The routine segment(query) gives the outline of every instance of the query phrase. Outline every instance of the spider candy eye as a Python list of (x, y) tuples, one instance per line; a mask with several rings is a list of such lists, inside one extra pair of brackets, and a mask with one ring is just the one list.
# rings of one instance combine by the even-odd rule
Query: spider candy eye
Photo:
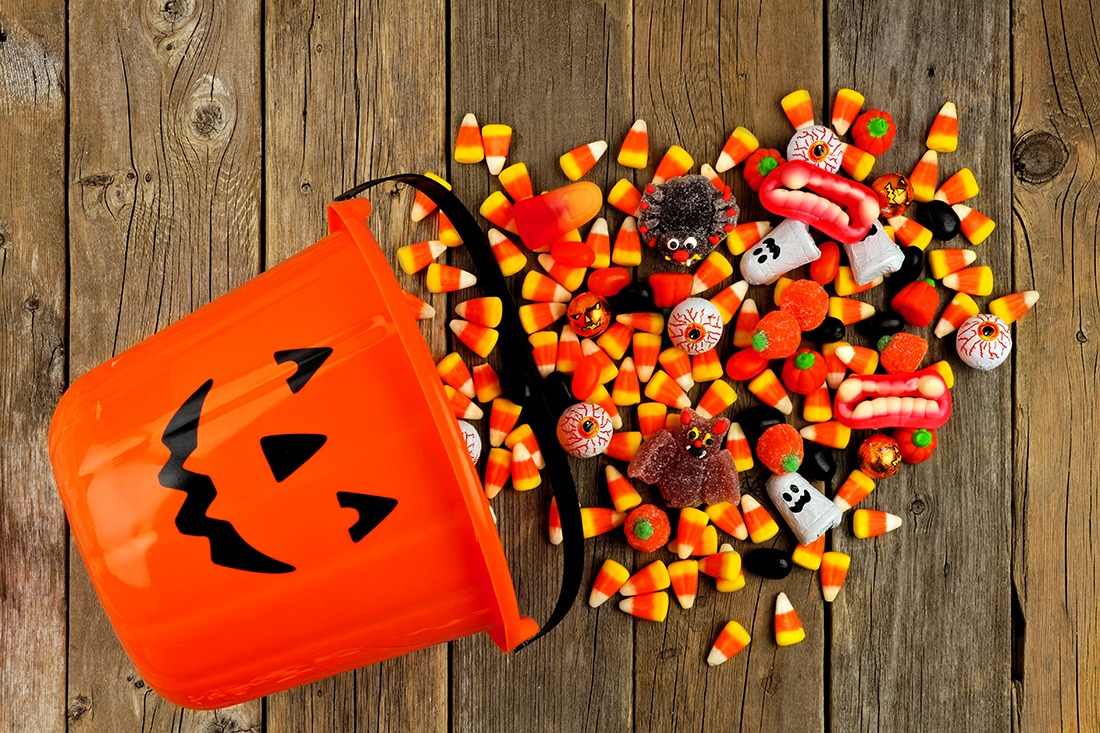
[(668, 239), (667, 242), (667, 248), (671, 250), (675, 250), (679, 248), (680, 244), (679, 240), (675, 239)]
[(694, 249), (698, 246), (695, 237), (689, 237), (684, 240), (683, 244), (686, 249)]
[(698, 355), (714, 348), (721, 337), (724, 328), (719, 310), (714, 304), (707, 300), (699, 298), (688, 298), (681, 302), (672, 310), (667, 323), (667, 330), (672, 343), (691, 355)]
[(843, 155), (840, 141), (832, 130), (823, 126), (815, 126), (803, 130), (795, 134), (788, 143), (787, 154), (788, 160), (803, 160), (818, 166), (830, 172), (835, 172), (839, 169)]
[(996, 316), (988, 314), (978, 314), (965, 321), (959, 329), (956, 338), (956, 349), (963, 362), (972, 368), (985, 371), (995, 368), (1006, 360), (1012, 349), (1012, 340), (1008, 324)]
[(571, 455), (584, 458), (592, 457), (605, 451), (611, 440), (613, 432), (611, 417), (601, 406), (589, 403), (580, 403), (570, 407), (563, 412), (557, 424), (557, 436), (560, 444)]

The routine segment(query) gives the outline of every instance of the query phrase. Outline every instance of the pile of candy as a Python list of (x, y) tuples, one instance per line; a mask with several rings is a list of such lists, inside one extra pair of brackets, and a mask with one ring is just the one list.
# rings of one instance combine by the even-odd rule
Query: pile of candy
[[(584, 535), (589, 538), (622, 527), (628, 544), (640, 553), (670, 551), (676, 561), (655, 560), (633, 575), (614, 560), (606, 559), (591, 590), (590, 605), (596, 608), (618, 592), (621, 610), (640, 618), (665, 621), (671, 587), (682, 609), (693, 607), (700, 573), (714, 577), (720, 593), (745, 586), (744, 570), (771, 579), (784, 579), (796, 566), (819, 571), (824, 601), (833, 602), (846, 578), (850, 556), (825, 550), (825, 533), (902, 464), (928, 460), (952, 411), (953, 370), (945, 360), (924, 367), (929, 341), (914, 331), (931, 325), (940, 306), (935, 280), (954, 293), (932, 331), (939, 339), (954, 333), (957, 353), (965, 365), (984, 371), (1003, 363), (1013, 346), (1009, 326), (1039, 300), (1034, 290), (993, 299), (984, 315), (972, 296), (989, 296), (993, 289), (991, 268), (977, 265), (975, 249), (926, 249), (933, 239), (947, 242), (960, 232), (975, 246), (991, 234), (995, 222), (963, 203), (979, 193), (975, 177), (964, 167), (938, 186), (938, 154), (956, 150), (959, 124), (953, 103), (944, 104), (931, 127), (924, 152), (909, 177), (891, 172), (864, 186), (876, 159), (895, 142), (896, 127), (888, 112), (863, 109), (864, 96), (844, 88), (833, 103), (832, 128), (815, 124), (809, 93), (800, 89), (781, 100), (795, 131), (784, 152), (763, 148), (748, 129), (736, 127), (715, 162), (690, 175), (695, 160), (680, 146), (671, 146), (643, 191), (622, 177), (605, 199), (627, 215), (612, 243), (606, 219), (596, 218), (583, 240), (578, 229), (598, 214), (604, 198), (595, 184), (581, 182), (536, 196), (525, 164), (506, 165), (512, 128), (465, 117), (456, 139), (455, 161), (472, 165), (484, 161), (503, 187), (485, 200), (479, 212), (490, 221), (489, 243), (505, 277), (525, 269), (529, 250), (542, 268), (524, 275), (519, 316), (546, 387), (564, 399), (556, 436), (568, 454), (585, 459), (603, 454), (628, 466), (605, 465), (612, 507), (582, 507)], [(488, 363), (468, 366), (453, 352), (437, 365), (475, 464), (482, 456), (481, 436), (467, 421), (483, 418), (481, 404), (491, 404), (483, 487), (490, 500), (510, 481), (518, 492), (537, 488), (545, 462), (534, 435)], [(433, 261), (461, 240), (441, 212), (438, 239), (402, 247), (396, 256), (405, 273), (426, 270), (426, 286), (434, 293), (462, 290), (477, 282), (473, 274)], [(451, 330), (482, 359), (495, 348), (502, 303), (484, 296), (457, 304)], [(760, 544), (776, 536), (780, 526), (755, 496), (741, 494), (738, 476), (758, 461), (769, 471), (766, 494), (799, 542), (792, 553), (761, 547), (741, 556), (731, 544), (719, 544), (719, 529), (737, 540)], [(742, 164), (747, 185), (782, 222), (738, 222), (740, 209), (720, 174)], [(858, 465), (829, 499), (809, 481), (831, 482), (837, 467), (831, 451), (847, 449), (853, 429), (877, 430), (858, 445)], [(617, 161), (626, 168), (645, 169), (650, 148), (646, 123), (639, 119), (626, 134)], [(570, 181), (579, 181), (609, 148), (599, 140), (561, 155), (559, 164)], [(900, 516), (855, 508), (850, 525), (856, 538), (876, 537), (903, 525)], [(775, 610), (775, 640), (781, 647), (802, 641), (806, 635), (788, 598), (779, 592)], [(709, 651), (708, 663), (719, 665), (750, 642), (749, 633), (731, 620)], [(641, 264), (643, 243), (685, 271), (655, 274), (635, 283), (627, 268)], [(849, 297), (880, 285), (886, 277), (895, 294), (886, 313)], [(666, 510), (644, 500), (630, 478), (657, 486), (666, 505), (680, 510), (674, 538)], [(725, 418), (737, 396), (723, 375), (740, 382), (762, 403)], [(750, 286), (772, 286), (775, 309), (763, 314), (748, 293)], [(732, 322), (735, 351), (724, 362), (715, 349)], [(411, 217), (418, 222), (433, 212), (433, 202), (418, 192)], [(799, 431), (786, 421), (796, 408), (791, 395), (800, 395), (805, 426)], [(406, 293), (416, 318), (433, 318), (432, 307)], [(623, 409), (636, 405), (638, 431), (623, 431)], [(844, 341), (848, 325), (858, 329), (876, 349)], [(744, 278), (725, 287), (736, 269), (718, 247), (724, 239)], [(711, 383), (694, 409), (686, 393), (701, 381)], [(562, 532), (551, 500), (550, 541), (559, 544)], [(805, 265), (810, 277), (791, 277)], [(904, 215), (918, 201), (915, 219)], [(921, 279), (926, 260), (932, 279)]]

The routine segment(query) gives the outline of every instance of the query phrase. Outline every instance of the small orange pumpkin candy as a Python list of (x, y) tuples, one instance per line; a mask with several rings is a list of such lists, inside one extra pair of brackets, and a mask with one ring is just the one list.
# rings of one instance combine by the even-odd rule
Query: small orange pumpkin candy
[(828, 368), (823, 356), (809, 349), (802, 349), (785, 360), (781, 375), (783, 383), (790, 391), (798, 394), (807, 395), (821, 387), (825, 382)]
[(937, 445), (935, 430), (923, 428), (898, 428), (893, 431), (892, 437), (898, 442), (903, 462), (910, 464), (915, 464), (923, 461), (931, 456)]

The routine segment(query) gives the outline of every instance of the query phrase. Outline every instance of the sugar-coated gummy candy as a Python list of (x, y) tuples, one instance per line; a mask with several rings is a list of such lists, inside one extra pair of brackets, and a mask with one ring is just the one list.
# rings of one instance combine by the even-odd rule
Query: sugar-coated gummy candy
[(794, 316), (802, 331), (809, 331), (820, 325), (827, 316), (829, 303), (827, 294), (823, 287), (814, 281), (806, 279), (800, 279), (792, 282), (784, 289), (780, 298), (780, 308)]
[(823, 444), (811, 441), (804, 441), (804, 457), (799, 472), (807, 479), (827, 482), (831, 481), (836, 471), (836, 464), (832, 452)]
[(598, 405), (584, 402), (573, 405), (565, 410), (560, 417), (557, 424), (557, 439), (567, 453), (575, 457), (588, 458), (603, 453), (610, 443), (613, 433), (612, 421), (608, 412)]
[(934, 200), (920, 205), (917, 210), (916, 221), (932, 232), (933, 237), (938, 240), (947, 241), (953, 240), (961, 230), (961, 220), (952, 207), (943, 201)]
[(882, 434), (874, 434), (863, 441), (858, 450), (857, 455), (860, 470), (867, 476), (876, 480), (890, 477), (896, 474), (902, 461), (902, 455), (898, 442), (892, 437)]
[(794, 427), (784, 422), (766, 429), (756, 443), (756, 450), (757, 456), (765, 466), (775, 474), (783, 474), (799, 470), (804, 454), (802, 437)]
[(779, 580), (788, 577), (793, 569), (793, 564), (789, 555), (784, 551), (774, 548), (758, 548), (746, 554), (742, 564), (745, 570), (755, 575), (771, 579)]
[(669, 273), (655, 273), (649, 276), (648, 281), (653, 293), (653, 303), (658, 308), (672, 308), (690, 296), (694, 280), (693, 276), (685, 273)]
[(641, 552), (652, 552), (662, 547), (668, 542), (671, 532), (670, 524), (667, 516), (664, 511), (652, 504), (642, 504), (634, 509), (629, 513), (623, 526), (628, 544), (633, 548)]
[(908, 181), (904, 176), (895, 173), (881, 176), (872, 183), (871, 187), (879, 197), (880, 211), (883, 217), (889, 218), (903, 214), (912, 202), (912, 190)]
[(887, 373), (894, 374), (913, 372), (918, 369), (928, 351), (928, 341), (921, 336), (905, 332), (901, 332), (881, 337), (878, 342), (878, 348), (880, 352), (880, 363)]
[(786, 358), (796, 351), (801, 340), (801, 329), (797, 320), (790, 312), (783, 310), (776, 310), (768, 313), (758, 322), (752, 336), (751, 347), (764, 358), (771, 359)]
[(768, 495), (797, 538), (800, 544), (807, 545), (813, 542), (828, 530), (840, 524), (842, 517), (842, 512), (835, 504), (824, 496), (799, 474), (793, 472), (780, 475), (773, 475), (767, 482)]
[(724, 327), (719, 309), (707, 299), (692, 297), (683, 301), (673, 308), (667, 320), (667, 332), (672, 343), (691, 355), (696, 355), (713, 349), (721, 338)]
[(966, 320), (958, 330), (955, 342), (957, 352), (964, 363), (973, 368), (984, 371), (995, 368), (1006, 360), (1012, 349), (1012, 340), (1009, 325), (995, 315), (987, 314), (979, 314)]

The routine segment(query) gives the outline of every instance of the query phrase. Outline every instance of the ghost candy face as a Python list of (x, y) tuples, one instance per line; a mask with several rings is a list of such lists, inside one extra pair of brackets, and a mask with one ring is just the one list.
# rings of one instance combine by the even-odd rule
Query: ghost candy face
[(905, 261), (905, 256), (900, 247), (890, 239), (880, 223), (876, 222), (871, 225), (866, 236), (857, 242), (844, 245), (851, 264), (853, 277), (858, 285), (865, 285), (885, 274), (896, 272)]
[(817, 260), (822, 255), (809, 232), (808, 225), (795, 219), (785, 219), (761, 240), (741, 258), (740, 269), (745, 280), (754, 285), (763, 285), (771, 282), (793, 269)]
[(801, 544), (807, 545), (815, 541), (826, 531), (841, 524), (842, 513), (837, 506), (818, 491), (798, 473), (793, 472), (781, 475), (773, 475), (768, 481), (766, 487), (769, 496)]

